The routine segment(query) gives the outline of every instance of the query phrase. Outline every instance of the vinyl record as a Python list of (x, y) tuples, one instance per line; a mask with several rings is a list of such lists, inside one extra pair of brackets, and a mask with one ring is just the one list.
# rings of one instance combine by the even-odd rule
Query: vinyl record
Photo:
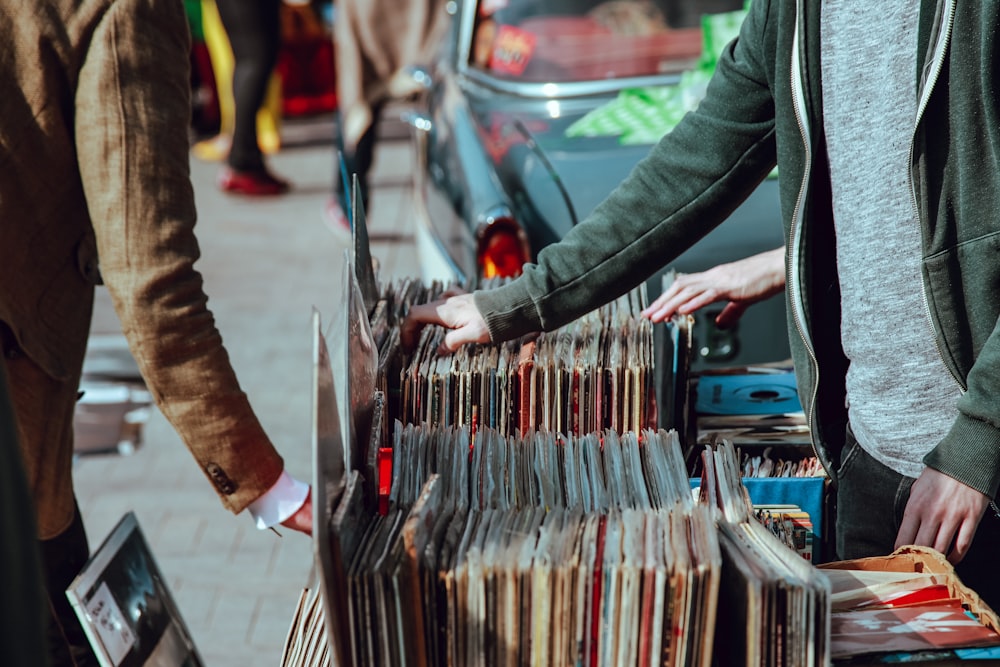
[(793, 373), (775, 374), (729, 375), (704, 376), (699, 379), (697, 389), (696, 411), (700, 414), (735, 415), (754, 415), (798, 412), (802, 410), (798, 397)]

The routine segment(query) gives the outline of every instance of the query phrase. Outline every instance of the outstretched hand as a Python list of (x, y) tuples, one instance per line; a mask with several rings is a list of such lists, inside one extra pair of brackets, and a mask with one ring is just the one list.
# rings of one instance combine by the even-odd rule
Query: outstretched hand
[(311, 487), (302, 506), (291, 516), (280, 524), (286, 527), (298, 531), (311, 536), (312, 532), (313, 517), (312, 512), (312, 493)]
[(713, 302), (729, 301), (715, 320), (718, 327), (725, 328), (734, 325), (749, 306), (781, 292), (785, 285), (784, 249), (779, 248), (730, 263), (722, 264), (700, 273), (678, 275), (670, 286), (649, 306), (641, 314), (656, 323), (670, 319), (676, 313), (689, 314)]
[(952, 564), (959, 563), (969, 550), (978, 525), (989, 503), (989, 498), (980, 492), (937, 470), (927, 467), (913, 484), (896, 540), (894, 548), (912, 544), (930, 547), (945, 555)]
[(470, 343), (488, 343), (491, 339), (485, 320), (476, 306), (471, 294), (461, 294), (425, 304), (412, 305), (401, 328), (401, 341), (404, 349), (411, 350), (417, 345), (422, 328), (427, 324), (437, 324), (449, 329), (440, 348), (439, 353), (452, 353), (462, 345)]

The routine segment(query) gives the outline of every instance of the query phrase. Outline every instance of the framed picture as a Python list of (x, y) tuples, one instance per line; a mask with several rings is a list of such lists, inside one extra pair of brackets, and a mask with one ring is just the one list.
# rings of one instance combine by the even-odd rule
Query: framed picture
[(142, 533), (134, 513), (128, 512), (118, 523), (65, 592), (77, 614), (102, 667), (203, 667), (202, 661)]

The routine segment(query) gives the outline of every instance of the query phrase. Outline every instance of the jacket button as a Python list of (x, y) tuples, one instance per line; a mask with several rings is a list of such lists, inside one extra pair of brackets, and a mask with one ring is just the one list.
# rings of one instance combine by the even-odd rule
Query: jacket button
[(208, 463), (206, 469), (210, 478), (219, 491), (225, 495), (229, 495), (235, 492), (239, 486), (229, 478), (220, 466), (214, 463)]

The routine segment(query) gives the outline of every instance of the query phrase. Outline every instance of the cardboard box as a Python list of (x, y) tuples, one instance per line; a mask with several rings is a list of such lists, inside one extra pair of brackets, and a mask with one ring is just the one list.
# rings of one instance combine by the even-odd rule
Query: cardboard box
[[(866, 582), (855, 590), (872, 590), (873, 594), (862, 602), (834, 615), (843, 618), (856, 617), (842, 627), (843, 635), (842, 648), (874, 641), (881, 647), (866, 655), (856, 655), (843, 664), (858, 665), (875, 665), (894, 662), (913, 662), (938, 665), (960, 664), (963, 659), (989, 660), (994, 665), (1000, 658), (1000, 635), (995, 640), (983, 636), (982, 627), (1000, 634), (1000, 619), (975, 591), (963, 584), (946, 558), (933, 548), (906, 545), (889, 555), (833, 562), (817, 566), (822, 571), (860, 571), (872, 573), (906, 573), (934, 575), (934, 585), (947, 587), (947, 596), (959, 600), (962, 608), (948, 617), (947, 604), (917, 602), (887, 594), (880, 584)], [(885, 641), (895, 642), (901, 637), (910, 637), (918, 642), (926, 642), (930, 647), (910, 651), (894, 650), (885, 645)], [(831, 637), (832, 655), (837, 660), (837, 632), (835, 622)], [(968, 638), (963, 636), (956, 644), (954, 635), (968, 631)], [(844, 628), (860, 628), (859, 632), (853, 635)], [(859, 615), (872, 614), (871, 618), (860, 619)], [(979, 626), (968, 618), (968, 614), (974, 616)], [(877, 639), (879, 633), (888, 640), (881, 641)], [(875, 633), (868, 638), (868, 631)], [(853, 590), (848, 594), (854, 598)]]

